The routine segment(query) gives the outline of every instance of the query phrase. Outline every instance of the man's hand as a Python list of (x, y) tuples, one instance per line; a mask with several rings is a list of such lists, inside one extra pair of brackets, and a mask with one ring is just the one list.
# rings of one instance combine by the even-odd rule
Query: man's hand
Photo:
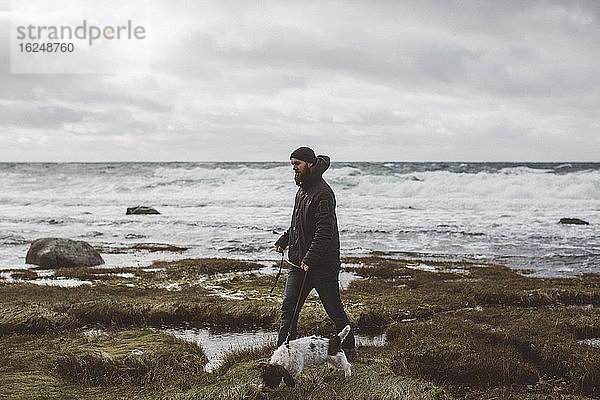
[(275, 251), (279, 253), (283, 254), (284, 249), (280, 246), (279, 245), (275, 245)]
[(309, 266), (303, 262), (301, 263), (301, 267), (304, 271), (308, 272), (309, 268)]

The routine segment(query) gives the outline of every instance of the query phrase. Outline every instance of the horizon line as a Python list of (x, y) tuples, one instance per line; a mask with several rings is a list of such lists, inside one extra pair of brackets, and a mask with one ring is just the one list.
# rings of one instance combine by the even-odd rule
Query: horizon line
[[(113, 163), (204, 163), (287, 163), (287, 160), (261, 160), (257, 161), (245, 160), (196, 160), (192, 161), (174, 160), (167, 160), (153, 161), (147, 160), (143, 161), (121, 160), (116, 161), (114, 160), (110, 161), (105, 161), (0, 161), (0, 164), (32, 164), (36, 163), (41, 164), (90, 164)], [(378, 161), (370, 160), (337, 160), (330, 163), (579, 163), (600, 163), (600, 160), (594, 161), (578, 161), (568, 160), (550, 161), (528, 160), (513, 160), (491, 161), (460, 160), (456, 161), (450, 160), (428, 160), (418, 161), (396, 160), (382, 160)]]

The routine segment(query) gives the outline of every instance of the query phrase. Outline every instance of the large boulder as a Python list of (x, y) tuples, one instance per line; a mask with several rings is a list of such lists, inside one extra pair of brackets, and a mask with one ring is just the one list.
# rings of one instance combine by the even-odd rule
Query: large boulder
[(135, 214), (160, 214), (157, 210), (151, 207), (143, 206), (135, 206), (137, 207), (133, 207), (127, 208), (126, 215)]
[(561, 224), (568, 224), (585, 225), (589, 225), (589, 222), (582, 220), (578, 218), (561, 218), (559, 222)]
[(91, 245), (86, 242), (60, 238), (42, 238), (34, 241), (31, 245), (26, 256), (26, 263), (38, 265), (44, 267), (67, 267), (92, 266), (104, 264), (104, 261), (100, 255)]

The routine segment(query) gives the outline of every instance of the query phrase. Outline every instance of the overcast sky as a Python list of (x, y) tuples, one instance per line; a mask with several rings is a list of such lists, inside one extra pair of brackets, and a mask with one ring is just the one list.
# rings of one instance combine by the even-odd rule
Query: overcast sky
[[(133, 2), (44, 1), (46, 7), (35, 7), (30, 18), (41, 21), (52, 6), (52, 20), (110, 20), (143, 22), (147, 33), (142, 47), (130, 42), (129, 51), (117, 53), (123, 71), (109, 74), (11, 74), (11, 46), (16, 46), (14, 24), (16, 4), (0, 0), (1, 45), (0, 104), (0, 161), (136, 161), (287, 160), (292, 149), (305, 144), (335, 160), (408, 161), (600, 161), (600, 1), (288, 1), (144, 1), (142, 6)], [(130, 67), (145, 56), (148, 68), (137, 70)], [(65, 4), (77, 4), (78, 10), (70, 10)]]

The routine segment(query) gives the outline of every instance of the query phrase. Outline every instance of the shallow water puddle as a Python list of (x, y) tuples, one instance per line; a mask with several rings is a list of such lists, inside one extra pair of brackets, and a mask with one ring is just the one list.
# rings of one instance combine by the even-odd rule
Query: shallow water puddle
[(349, 284), (353, 281), (360, 279), (362, 279), (362, 277), (353, 272), (347, 271), (340, 271), (339, 276), (339, 281), (340, 289), (344, 290), (348, 288)]
[[(340, 289), (346, 289), (351, 282), (358, 279), (362, 279), (362, 277), (353, 272), (344, 270), (344, 267), (358, 265), (360, 264), (352, 264), (344, 263), (342, 265), (342, 269), (339, 274), (339, 279)], [(256, 270), (247, 271), (264, 275), (270, 275), (278, 273), (279, 268), (277, 263), (269, 261), (264, 261), (265, 265), (270, 262), (272, 263), (265, 266)], [(284, 278), (287, 274), (287, 271), (285, 267), (282, 272)], [(239, 275), (247, 272), (238, 273), (240, 272), (235, 272), (231, 275)], [(263, 263), (263, 261), (254, 261), (258, 263)]]
[(40, 277), (48, 277), (56, 275), (54, 270), (43, 270), (37, 269), (36, 272), (39, 278)]
[(93, 328), (89, 329), (88, 329), (83, 332), (84, 336), (91, 337), (98, 336), (107, 335), (109, 334), (105, 331), (101, 329)]
[(440, 272), (460, 274), (464, 275), (468, 274), (468, 270), (459, 268), (444, 268), (426, 264), (422, 263), (417, 264), (407, 264), (405, 268), (420, 270), (430, 272)]
[(63, 278), (59, 277), (55, 279), (40, 279), (30, 280), (26, 282), (41, 285), (53, 286), (66, 287), (76, 287), (84, 285), (91, 285), (94, 283), (86, 280), (82, 280), (71, 278)]
[(9, 272), (1, 272), (0, 275), (0, 279), (2, 279), (9, 283), (15, 282), (18, 281), (12, 278), (12, 274)]
[(594, 347), (600, 347), (600, 338), (594, 338), (590, 339), (586, 339), (577, 341), (582, 344), (588, 345)]
[(250, 332), (231, 332), (213, 333), (207, 329), (165, 329), (163, 331), (183, 340), (196, 343), (202, 348), (209, 361), (205, 367), (205, 371), (211, 372), (218, 368), (222, 363), (227, 352), (234, 350), (253, 348), (260, 347), (269, 343), (275, 343), (277, 338), (277, 332), (270, 332), (262, 330)]
[(384, 346), (386, 342), (386, 333), (378, 335), (372, 336), (359, 335), (355, 335), (355, 341), (357, 347), (366, 346)]
[[(211, 283), (206, 283), (204, 287), (213, 291), (212, 296), (216, 296), (232, 300), (239, 300), (256, 298), (260, 298), (261, 296), (254, 293), (249, 293), (241, 291), (231, 290), (227, 290), (218, 284), (236, 276), (243, 276), (249, 274), (272, 275), (278, 273), (278, 267), (270, 266), (266, 266), (259, 269), (240, 272), (229, 272), (215, 275)], [(346, 289), (352, 281), (363, 278), (351, 271), (340, 271), (339, 276), (339, 282), (340, 290)], [(197, 284), (203, 283), (209, 279), (207, 277), (197, 282)], [(310, 294), (317, 297), (317, 292), (313, 289)], [(283, 280), (287, 276), (283, 270)]]
[[(236, 291), (229, 291), (220, 286), (219, 282), (229, 279), (235, 276), (240, 276), (250, 273), (254, 273), (262, 275), (272, 275), (278, 273), (278, 268), (271, 264), (254, 270), (239, 272), (230, 272), (217, 274), (212, 277), (208, 275), (204, 276), (193, 282), (188, 283), (192, 285), (200, 285), (204, 284), (207, 289), (213, 289), (213, 295), (235, 300), (247, 299), (253, 297), (245, 293)], [(25, 280), (12, 277), (12, 271), (4, 271), (0, 272), (0, 279), (7, 283), (17, 283), (26, 282), (41, 285), (68, 287), (75, 287), (83, 285), (94, 285), (93, 281), (62, 277), (55, 277), (55, 271), (49, 270), (36, 270), (39, 278)], [(339, 276), (339, 283), (341, 291), (346, 289), (352, 281), (363, 278), (353, 272), (341, 270)], [(164, 282), (158, 286), (169, 291), (180, 291), (182, 288), (182, 282)], [(131, 279), (137, 279), (141, 278), (132, 272), (110, 273), (109, 275), (116, 278)], [(145, 268), (144, 272), (158, 272), (166, 270), (165, 268)], [(129, 282), (122, 285), (129, 287), (136, 287), (135, 283)], [(109, 267), (104, 266), (94, 267), (100, 270)], [(316, 295), (316, 291), (313, 290), (311, 294)], [(205, 283), (210, 280), (213, 284)]]
[(132, 273), (113, 273), (112, 276), (129, 279), (139, 279), (139, 278), (136, 274)]
[[(17, 279), (13, 278), (11, 272), (2, 272), (0, 275), (0, 279), (2, 279), (7, 283), (30, 283), (38, 285), (66, 287), (76, 287), (84, 285), (92, 285), (91, 281), (75, 279), (76, 278), (65, 278), (61, 277), (53, 278), (41, 278), (25, 280), (21, 279)], [(44, 273), (38, 275), (47, 277), (54, 275), (48, 273), (44, 271)]]
[[(211, 372), (218, 368), (223, 361), (226, 354), (234, 350), (257, 348), (270, 344), (275, 345), (277, 338), (277, 332), (271, 331), (260, 330), (248, 332), (212, 332), (207, 329), (175, 329), (169, 328), (162, 331), (181, 339), (198, 344), (204, 351), (209, 361), (205, 367), (205, 372)], [(384, 346), (386, 337), (383, 333), (382, 335), (372, 336), (355, 335), (355, 338), (357, 346)]]
[(165, 268), (159, 267), (161, 268), (143, 268), (142, 271), (151, 273), (152, 272), (160, 272), (168, 270)]

